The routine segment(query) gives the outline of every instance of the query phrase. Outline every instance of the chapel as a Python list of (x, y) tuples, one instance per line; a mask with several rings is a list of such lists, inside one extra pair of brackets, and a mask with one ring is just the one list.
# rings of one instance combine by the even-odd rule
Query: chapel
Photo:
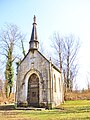
[(36, 26), (37, 26), (36, 20), (36, 16), (34, 15), (32, 31), (30, 40), (29, 44), (29, 48), (28, 52), (24, 58), (23, 59), (18, 66), (17, 71), (16, 91), (16, 99), (17, 107), (37, 107), (52, 108), (59, 105), (63, 102), (64, 98), (63, 91), (63, 82), (61, 73), (59, 69), (52, 63), (51, 58), (49, 61), (39, 50), (39, 43), (37, 35), (37, 30)]

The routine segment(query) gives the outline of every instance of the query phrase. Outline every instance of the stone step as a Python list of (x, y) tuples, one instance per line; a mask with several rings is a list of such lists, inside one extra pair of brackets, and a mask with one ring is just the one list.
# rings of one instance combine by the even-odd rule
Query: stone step
[(29, 107), (18, 107), (15, 109), (20, 110), (34, 110), (41, 111), (45, 110), (45, 108), (41, 108)]

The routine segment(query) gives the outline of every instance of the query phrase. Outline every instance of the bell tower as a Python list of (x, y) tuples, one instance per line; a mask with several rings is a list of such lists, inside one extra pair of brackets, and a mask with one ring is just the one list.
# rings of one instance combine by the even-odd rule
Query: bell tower
[(39, 46), (39, 43), (37, 39), (37, 33), (36, 24), (37, 26), (36, 20), (36, 16), (34, 15), (33, 21), (34, 19), (33, 26), (31, 36), (31, 38), (29, 44), (29, 50), (38, 50)]

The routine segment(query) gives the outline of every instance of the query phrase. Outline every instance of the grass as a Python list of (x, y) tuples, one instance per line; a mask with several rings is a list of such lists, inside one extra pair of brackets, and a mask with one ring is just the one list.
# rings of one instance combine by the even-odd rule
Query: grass
[(0, 120), (90, 120), (90, 101), (88, 100), (80, 100), (76, 101), (67, 101), (63, 104), (59, 106), (58, 107), (51, 110), (40, 111), (26, 110), (1, 110), (0, 113)]

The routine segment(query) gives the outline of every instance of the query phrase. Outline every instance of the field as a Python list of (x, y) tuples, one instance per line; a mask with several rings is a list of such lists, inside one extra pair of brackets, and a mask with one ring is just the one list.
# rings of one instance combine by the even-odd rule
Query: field
[(0, 120), (90, 120), (90, 100), (80, 100), (76, 101), (67, 101), (63, 104), (54, 109), (50, 110), (45, 110), (41, 111), (35, 110), (37, 111), (33, 110), (0, 110)]

